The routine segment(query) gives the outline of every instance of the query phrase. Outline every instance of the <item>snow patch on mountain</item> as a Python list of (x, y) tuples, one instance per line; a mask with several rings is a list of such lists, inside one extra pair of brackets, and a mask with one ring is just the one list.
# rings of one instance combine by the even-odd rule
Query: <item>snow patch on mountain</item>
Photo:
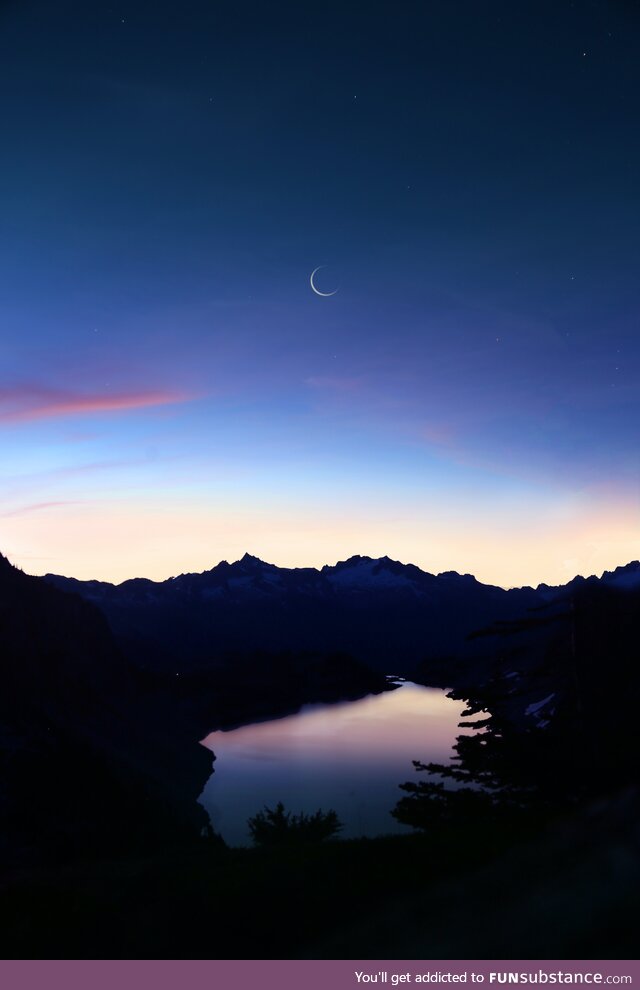
[(392, 572), (385, 564), (384, 559), (375, 559), (365, 557), (350, 560), (342, 564), (336, 565), (335, 569), (326, 572), (326, 577), (331, 584), (343, 588), (413, 588), (414, 584), (406, 575)]

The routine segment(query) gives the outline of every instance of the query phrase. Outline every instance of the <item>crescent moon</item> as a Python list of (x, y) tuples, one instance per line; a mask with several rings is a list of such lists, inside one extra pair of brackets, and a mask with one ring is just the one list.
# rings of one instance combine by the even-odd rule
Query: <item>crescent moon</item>
[(315, 286), (314, 281), (314, 277), (318, 271), (327, 266), (321, 265), (314, 269), (310, 277), (310, 284), (313, 291), (318, 295), (322, 297), (328, 297), (332, 296), (337, 293), (338, 289), (336, 289), (330, 292), (322, 292)]

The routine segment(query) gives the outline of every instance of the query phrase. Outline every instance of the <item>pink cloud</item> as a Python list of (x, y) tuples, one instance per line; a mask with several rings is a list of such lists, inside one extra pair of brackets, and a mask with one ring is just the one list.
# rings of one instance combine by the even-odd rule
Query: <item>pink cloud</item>
[(89, 393), (83, 393), (37, 385), (26, 384), (12, 387), (0, 387), (0, 422), (21, 422), (58, 417), (81, 415), (105, 412), (114, 412), (173, 404), (187, 401), (194, 397), (182, 392), (167, 390)]

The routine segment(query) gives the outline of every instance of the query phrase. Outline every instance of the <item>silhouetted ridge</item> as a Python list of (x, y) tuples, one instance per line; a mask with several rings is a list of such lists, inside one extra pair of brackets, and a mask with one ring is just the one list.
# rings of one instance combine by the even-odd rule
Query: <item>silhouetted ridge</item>
[(244, 565), (265, 566), (274, 566), (266, 564), (259, 558), (250, 554), (246, 551), (245, 553), (239, 562)]
[(137, 672), (118, 649), (103, 612), (81, 597), (53, 587), (42, 579), (26, 575), (0, 556), (0, 765), (3, 771), (0, 792), (0, 862), (6, 857), (13, 865), (36, 854), (61, 859), (103, 846), (110, 848), (149, 846), (185, 831), (197, 833), (204, 817), (195, 803), (210, 761), (193, 741), (192, 750), (174, 721), (173, 740), (167, 731), (172, 724), (169, 711), (161, 733), (159, 708), (151, 702)]
[[(462, 574), (456, 571), (446, 571), (438, 573), (437, 577), (441, 579), (445, 579), (467, 583), (480, 584), (474, 576), (468, 573)], [(494, 588), (498, 586), (490, 586)]]
[[(449, 669), (454, 656), (457, 663), (488, 659), (486, 641), (471, 635), (496, 623), (520, 620), (528, 611), (543, 608), (586, 583), (581, 577), (565, 586), (509, 589), (483, 584), (472, 575), (448, 571), (436, 575), (390, 558), (355, 555), (323, 568), (282, 568), (246, 553), (238, 561), (220, 563), (206, 572), (183, 574), (161, 583), (138, 579), (116, 586), (47, 575), (48, 582), (80, 594), (103, 610), (120, 644), (137, 666), (160, 671), (183, 672), (231, 664), (238, 653), (343, 653), (379, 671), (409, 674), (418, 667), (434, 672)], [(633, 585), (640, 573), (637, 562), (588, 581)]]

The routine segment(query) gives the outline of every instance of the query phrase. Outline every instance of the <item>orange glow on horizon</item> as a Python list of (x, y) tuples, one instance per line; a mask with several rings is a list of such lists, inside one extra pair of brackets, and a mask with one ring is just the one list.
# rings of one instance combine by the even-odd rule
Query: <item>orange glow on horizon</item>
[(638, 510), (627, 504), (601, 504), (567, 507), (545, 515), (530, 513), (528, 518), (486, 511), (473, 517), (430, 509), (428, 513), (409, 508), (402, 513), (385, 508), (340, 511), (335, 507), (286, 508), (267, 506), (261, 509), (225, 504), (210, 505), (179, 500), (168, 506), (151, 501), (129, 503), (106, 501), (33, 504), (21, 512), (6, 512), (0, 519), (0, 549), (17, 565), (33, 575), (54, 572), (83, 579), (99, 579), (117, 583), (136, 576), (162, 580), (180, 573), (207, 570), (223, 560), (234, 561), (247, 552), (282, 567), (324, 566), (357, 554), (374, 557), (387, 556), (434, 573), (450, 570), (474, 574), (480, 581), (505, 587), (565, 583), (577, 574), (597, 574), (640, 557)]

